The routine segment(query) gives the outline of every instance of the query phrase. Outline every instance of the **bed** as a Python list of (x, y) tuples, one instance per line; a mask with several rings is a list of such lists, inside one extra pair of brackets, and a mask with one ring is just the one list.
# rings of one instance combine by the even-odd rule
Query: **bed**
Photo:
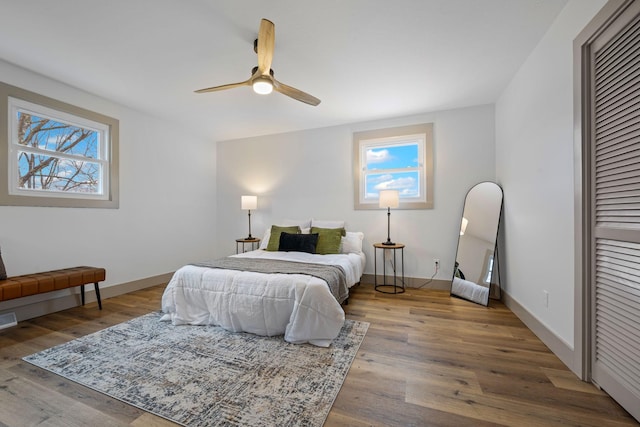
[[(162, 298), (163, 321), (170, 321), (175, 325), (217, 325), (234, 332), (247, 332), (265, 336), (284, 335), (284, 340), (291, 343), (308, 343), (326, 348), (338, 334), (344, 323), (345, 315), (341, 305), (348, 297), (348, 289), (359, 282), (365, 266), (365, 256), (362, 250), (362, 233), (344, 232), (338, 253), (322, 254), (290, 250), (268, 250), (267, 244), (262, 244), (260, 249), (209, 262), (186, 265), (176, 271), (166, 288)], [(340, 276), (339, 284), (329, 284), (334, 276)], [(271, 236), (265, 235), (265, 239), (274, 240)]]

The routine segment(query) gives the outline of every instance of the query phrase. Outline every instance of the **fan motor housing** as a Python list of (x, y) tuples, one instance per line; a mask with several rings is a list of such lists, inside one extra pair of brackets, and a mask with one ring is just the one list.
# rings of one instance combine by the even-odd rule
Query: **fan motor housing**
[[(255, 74), (258, 69), (257, 65), (255, 68), (254, 66), (251, 72), (251, 75)], [(274, 77), (274, 73), (273, 69), (270, 69), (269, 72), (270, 76), (273, 77)]]

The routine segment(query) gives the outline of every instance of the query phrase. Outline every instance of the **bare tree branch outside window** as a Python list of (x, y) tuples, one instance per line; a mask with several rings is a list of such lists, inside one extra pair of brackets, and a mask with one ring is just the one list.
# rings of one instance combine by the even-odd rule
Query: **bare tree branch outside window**
[(119, 121), (112, 117), (14, 86), (0, 82), (0, 161), (4, 162), (5, 173), (0, 173), (0, 206), (19, 206), (113, 209), (119, 209)]
[(47, 190), (53, 191), (83, 193), (98, 193), (100, 189), (99, 181), (101, 177), (100, 163), (96, 161), (99, 157), (99, 131), (85, 128), (20, 111), (17, 116), (18, 136), (18, 145), (26, 148), (18, 152), (18, 171), (19, 175), (18, 186), (24, 189)]

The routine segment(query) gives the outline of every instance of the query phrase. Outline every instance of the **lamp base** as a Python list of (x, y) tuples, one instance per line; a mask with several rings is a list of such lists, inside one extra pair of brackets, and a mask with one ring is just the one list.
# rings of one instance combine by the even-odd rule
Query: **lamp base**
[(397, 244), (393, 242), (392, 242), (388, 240), (388, 241), (382, 243), (382, 245), (391, 246), (393, 246)]

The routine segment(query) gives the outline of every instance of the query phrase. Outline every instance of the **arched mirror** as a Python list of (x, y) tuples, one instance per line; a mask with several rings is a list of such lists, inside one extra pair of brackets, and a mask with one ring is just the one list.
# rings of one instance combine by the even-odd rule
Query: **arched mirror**
[(451, 295), (466, 299), (487, 306), (490, 294), (496, 294), (497, 290), (491, 290), (492, 286), (497, 288), (499, 281), (497, 251), (497, 238), (503, 200), (503, 193), (500, 186), (492, 182), (482, 182), (471, 188), (466, 195), (461, 222), (451, 290)]

